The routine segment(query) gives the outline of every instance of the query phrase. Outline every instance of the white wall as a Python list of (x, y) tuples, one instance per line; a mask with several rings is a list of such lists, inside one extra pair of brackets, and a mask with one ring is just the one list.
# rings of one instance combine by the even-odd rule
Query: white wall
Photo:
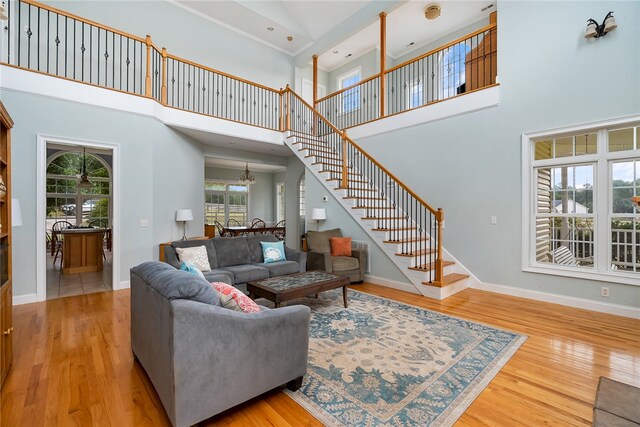
[[(521, 180), (521, 133), (548, 129), (637, 113), (640, 109), (640, 29), (637, 24), (640, 8), (639, 2), (554, 2), (552, 13), (539, 2), (499, 2), (498, 31), (498, 66), (500, 81), (500, 106), (493, 108), (356, 141), (432, 206), (444, 208), (446, 225), (443, 236), (444, 246), (484, 282), (604, 302), (640, 307), (640, 287), (521, 272), (522, 241)], [(592, 17), (600, 19), (610, 10), (614, 10), (618, 28), (603, 38), (587, 40), (583, 37), (586, 19)], [(522, 29), (531, 22), (544, 22), (544, 31), (529, 31)], [(599, 296), (602, 284), (610, 288), (610, 298)], [(498, 217), (498, 225), (491, 225), (489, 219), (494, 215)]]

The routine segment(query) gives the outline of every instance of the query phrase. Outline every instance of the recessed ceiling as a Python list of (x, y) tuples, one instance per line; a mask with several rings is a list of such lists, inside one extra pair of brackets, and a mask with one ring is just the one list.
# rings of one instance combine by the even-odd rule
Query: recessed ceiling
[[(220, 1), (167, 0), (191, 12), (248, 36), (260, 42), (280, 50), (293, 56), (307, 47), (316, 40), (325, 34), (372, 2), (368, 0), (348, 1), (321, 1), (317, 0), (305, 1), (264, 0), (256, 1), (225, 0)], [(292, 40), (287, 40), (290, 35)]]
[[(442, 1), (437, 3), (441, 5), (441, 16), (434, 20), (427, 20), (424, 15), (425, 9), (435, 1), (409, 1), (388, 13), (386, 25), (386, 45), (387, 53), (391, 58), (396, 59), (418, 49), (443, 37), (450, 33), (486, 18), (492, 12), (496, 10), (495, 4), (490, 1)], [(380, 46), (379, 22), (375, 22), (342, 42), (319, 55), (319, 66), (328, 71), (332, 71), (341, 66)], [(482, 11), (489, 3), (495, 6)], [(348, 54), (352, 55), (345, 59)]]
[[(215, 167), (227, 169), (233, 169), (242, 171), (246, 168), (247, 162), (236, 160), (224, 159), (205, 156), (205, 167)], [(286, 167), (279, 165), (274, 165), (262, 163), (248, 162), (248, 165), (250, 172), (254, 172), (277, 173), (286, 171)]]

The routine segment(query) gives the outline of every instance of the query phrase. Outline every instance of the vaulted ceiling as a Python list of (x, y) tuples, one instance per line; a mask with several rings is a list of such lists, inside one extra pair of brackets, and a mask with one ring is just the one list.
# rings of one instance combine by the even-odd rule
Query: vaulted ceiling
[[(168, 0), (192, 12), (293, 56), (311, 51), (320, 56), (319, 63), (324, 70), (332, 70), (379, 46), (379, 27), (377, 13), (384, 11), (388, 13), (387, 22), (387, 52), (394, 60), (450, 33), (485, 18), (496, 8), (494, 0), (402, 0), (398, 1), (366, 0), (223, 0), (213, 1), (191, 0)], [(431, 4), (441, 4), (442, 15), (432, 22), (424, 18), (424, 11)], [(337, 39), (331, 36), (337, 34), (342, 35)]]

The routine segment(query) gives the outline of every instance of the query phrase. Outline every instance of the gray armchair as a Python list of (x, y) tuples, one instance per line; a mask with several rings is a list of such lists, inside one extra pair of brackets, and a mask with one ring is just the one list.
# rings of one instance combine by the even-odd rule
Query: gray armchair
[(217, 296), (208, 283), (194, 275), (175, 269), (167, 263), (147, 262), (131, 269), (131, 346), (134, 356), (146, 371), (157, 392), (169, 418), (174, 426), (190, 426), (274, 388), (286, 384), (292, 391), (300, 387), (307, 366), (310, 308), (298, 305), (275, 309), (262, 308), (260, 313), (242, 313), (216, 305)]
[(338, 275), (349, 276), (351, 283), (362, 283), (366, 269), (368, 255), (366, 250), (358, 250), (352, 249), (352, 257), (340, 256), (331, 256), (330, 237), (342, 237), (341, 229), (333, 229), (324, 231), (308, 231), (306, 236), (308, 249), (307, 258), (307, 270), (321, 270)]

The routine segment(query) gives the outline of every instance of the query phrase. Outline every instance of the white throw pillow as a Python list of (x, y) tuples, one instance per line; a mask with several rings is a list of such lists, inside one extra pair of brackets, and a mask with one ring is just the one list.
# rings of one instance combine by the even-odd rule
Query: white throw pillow
[(211, 269), (208, 258), (208, 254), (205, 245), (201, 246), (188, 248), (176, 248), (176, 250), (178, 257), (181, 262), (189, 262), (194, 264), (201, 272), (210, 271)]

